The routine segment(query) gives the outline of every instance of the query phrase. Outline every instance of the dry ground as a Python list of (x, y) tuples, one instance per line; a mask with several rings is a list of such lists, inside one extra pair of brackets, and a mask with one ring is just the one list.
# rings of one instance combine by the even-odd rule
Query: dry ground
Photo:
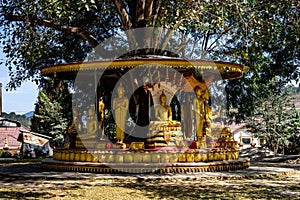
[(296, 170), (287, 174), (276, 176), (271, 176), (260, 178), (245, 178), (237, 180), (231, 179), (215, 180), (211, 179), (207, 180), (193, 180), (184, 181), (176, 179), (172, 180), (159, 180), (143, 181), (139, 182), (138, 180), (108, 181), (92, 179), (88, 180), (25, 180), (13, 178), (7, 178), (3, 177), (0, 181), (0, 199), (90, 199), (127, 199), (204, 199), (300, 199), (300, 172)]

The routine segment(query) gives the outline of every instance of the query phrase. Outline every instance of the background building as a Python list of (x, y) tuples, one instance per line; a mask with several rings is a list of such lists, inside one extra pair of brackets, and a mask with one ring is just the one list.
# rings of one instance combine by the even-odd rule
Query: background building
[(20, 132), (21, 130), (24, 131), (29, 131), (29, 129), (24, 126), (22, 126), (20, 122), (4, 118), (0, 117), (0, 152), (5, 152), (3, 151), (9, 152), (13, 155), (18, 152), (19, 152), (21, 145), (21, 143), (17, 140)]

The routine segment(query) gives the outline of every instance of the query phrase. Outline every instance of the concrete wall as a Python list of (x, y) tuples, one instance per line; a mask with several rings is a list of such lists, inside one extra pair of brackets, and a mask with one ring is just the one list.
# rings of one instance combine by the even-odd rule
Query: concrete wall
[(239, 145), (241, 141), (242, 138), (243, 143), (242, 149), (251, 147), (251, 145), (254, 141), (255, 145), (255, 147), (260, 147), (262, 145), (263, 141), (262, 139), (254, 137), (254, 135), (245, 129), (241, 129), (234, 133), (234, 137), (235, 141), (237, 141)]

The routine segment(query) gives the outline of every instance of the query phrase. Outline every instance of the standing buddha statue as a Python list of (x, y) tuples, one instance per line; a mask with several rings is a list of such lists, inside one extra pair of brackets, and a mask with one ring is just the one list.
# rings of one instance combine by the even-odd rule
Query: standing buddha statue
[(194, 89), (196, 97), (193, 102), (195, 117), (195, 130), (197, 141), (201, 143), (204, 139), (204, 125), (203, 127), (205, 120), (205, 101), (202, 95), (202, 91), (200, 87), (198, 86), (197, 85)]
[(115, 113), (116, 129), (116, 133), (117, 143), (122, 144), (125, 137), (125, 132), (126, 114), (128, 109), (129, 103), (129, 102), (128, 98), (124, 96), (124, 88), (122, 84), (120, 84), (117, 89), (118, 95), (118, 97), (113, 100), (113, 109)]
[(105, 115), (104, 111), (105, 105), (102, 97), (100, 97), (99, 104), (98, 103), (99, 113), (99, 128), (101, 132), (100, 139), (101, 141), (104, 137), (104, 119)]

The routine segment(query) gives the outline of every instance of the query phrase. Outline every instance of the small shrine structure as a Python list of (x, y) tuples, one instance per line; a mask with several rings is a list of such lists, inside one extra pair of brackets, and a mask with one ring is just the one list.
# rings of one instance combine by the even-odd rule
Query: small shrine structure
[[(42, 167), (49, 170), (73, 171), (107, 173), (157, 173), (172, 172), (176, 173), (189, 172), (216, 171), (242, 169), (250, 167), (250, 161), (239, 157), (238, 145), (234, 140), (229, 127), (223, 127), (219, 130), (212, 129), (211, 125), (215, 117), (219, 115), (220, 107), (214, 113), (209, 101), (210, 97), (209, 90), (210, 84), (218, 79), (234, 79), (242, 77), (245, 67), (241, 65), (225, 62), (218, 62), (203, 60), (189, 60), (151, 55), (104, 61), (63, 64), (41, 68), (42, 75), (53, 78), (74, 80), (75, 84), (73, 99), (73, 122), (66, 131), (64, 148), (54, 150), (53, 157), (42, 161)], [(82, 121), (84, 112), (87, 119)], [(212, 135), (218, 136), (213, 142)]]

